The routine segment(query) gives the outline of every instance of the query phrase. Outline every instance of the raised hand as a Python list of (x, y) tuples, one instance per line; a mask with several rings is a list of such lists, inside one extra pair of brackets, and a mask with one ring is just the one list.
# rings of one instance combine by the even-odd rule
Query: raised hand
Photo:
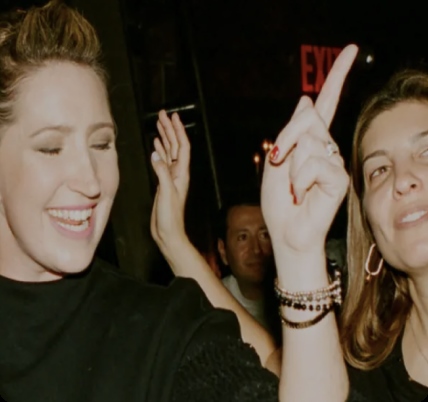
[(262, 206), (263, 214), (271, 236), (274, 247), (285, 248), (292, 252), (304, 253), (313, 250), (323, 250), (327, 233), (347, 190), (349, 179), (337, 146), (329, 133), (329, 128), (335, 113), (344, 82), (358, 51), (356, 45), (349, 45), (338, 56), (315, 103), (307, 95), (301, 98), (290, 121), (280, 133), (270, 154), (265, 163), (262, 185)]
[(151, 158), (152, 165), (159, 181), (151, 216), (151, 232), (154, 239), (163, 253), (167, 253), (171, 245), (187, 238), (185, 233), (184, 220), (184, 212), (189, 183), (190, 146), (185, 129), (178, 115), (174, 113), (170, 119), (163, 109), (159, 114), (157, 125), (160, 137), (154, 140), (155, 151)]

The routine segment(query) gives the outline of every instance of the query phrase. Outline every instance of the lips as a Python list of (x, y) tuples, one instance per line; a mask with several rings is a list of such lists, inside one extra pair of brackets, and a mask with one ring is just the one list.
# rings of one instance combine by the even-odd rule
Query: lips
[(428, 205), (424, 204), (426, 205), (421, 205), (415, 206), (408, 208), (401, 212), (397, 215), (394, 221), (394, 226), (398, 229), (402, 229), (414, 226), (419, 224), (427, 220), (428, 220)]
[(49, 208), (47, 211), (54, 226), (59, 232), (68, 237), (77, 238), (84, 238), (90, 236), (93, 230), (94, 224), (94, 210), (96, 205), (87, 205), (83, 206), (73, 206)]
[(264, 260), (254, 260), (250, 261), (247, 261), (246, 264), (249, 267), (255, 268), (256, 267), (263, 267), (266, 263), (266, 261)]

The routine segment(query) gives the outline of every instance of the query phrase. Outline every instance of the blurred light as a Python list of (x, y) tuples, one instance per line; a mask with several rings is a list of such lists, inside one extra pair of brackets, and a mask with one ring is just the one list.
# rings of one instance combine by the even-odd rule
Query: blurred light
[(374, 61), (374, 56), (372, 54), (368, 54), (366, 57), (366, 63), (368, 64), (372, 64)]
[(255, 154), (253, 159), (254, 163), (258, 164), (259, 162), (260, 164), (260, 156), (259, 154)]
[(272, 142), (268, 140), (264, 140), (262, 144), (262, 147), (265, 152), (269, 151), (273, 147), (273, 143)]
[(266, 140), (264, 140), (262, 144), (262, 147), (264, 151), (267, 151), (269, 148), (269, 142)]

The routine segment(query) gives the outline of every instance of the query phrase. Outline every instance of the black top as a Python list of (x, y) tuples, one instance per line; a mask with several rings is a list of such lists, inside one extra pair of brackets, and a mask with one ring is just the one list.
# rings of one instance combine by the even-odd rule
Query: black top
[(278, 401), (278, 379), (260, 365), (260, 360), (254, 350), (242, 342), (236, 317), (230, 312), (213, 308), (195, 282), (188, 279), (177, 279), (167, 288), (139, 283), (118, 273), (104, 262), (96, 260), (90, 269), (81, 274), (56, 281), (41, 283), (23, 283), (0, 277), (0, 395), (8, 402), (163, 402)]
[(428, 388), (416, 382), (411, 380), (404, 364), (402, 349), (402, 337), (400, 337), (393, 351), (383, 364), (379, 368), (368, 371), (357, 370), (353, 368), (349, 368), (349, 373), (351, 388), (351, 393), (348, 402), (420, 402), (425, 400), (428, 396)]

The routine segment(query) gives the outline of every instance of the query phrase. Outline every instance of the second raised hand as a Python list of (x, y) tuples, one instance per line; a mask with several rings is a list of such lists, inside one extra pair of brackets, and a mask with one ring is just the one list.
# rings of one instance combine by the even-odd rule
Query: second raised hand
[(315, 103), (307, 96), (302, 97), (290, 121), (280, 133), (265, 165), (262, 187), (262, 203), (263, 213), (274, 243), (300, 251), (306, 250), (316, 244), (321, 250), (329, 228), (346, 192), (349, 181), (348, 176), (343, 166), (343, 161), (328, 130), (335, 113), (344, 82), (358, 51), (356, 45), (349, 45), (338, 56)]
[(151, 230), (153, 237), (164, 254), (178, 238), (186, 238), (184, 224), (184, 211), (189, 182), (190, 146), (184, 127), (177, 114), (173, 114), (170, 120), (165, 111), (160, 111), (157, 126), (159, 131), (160, 137), (155, 139), (154, 143), (155, 151), (152, 156), (151, 161), (155, 172), (159, 180), (158, 188), (156, 193), (151, 220)]

